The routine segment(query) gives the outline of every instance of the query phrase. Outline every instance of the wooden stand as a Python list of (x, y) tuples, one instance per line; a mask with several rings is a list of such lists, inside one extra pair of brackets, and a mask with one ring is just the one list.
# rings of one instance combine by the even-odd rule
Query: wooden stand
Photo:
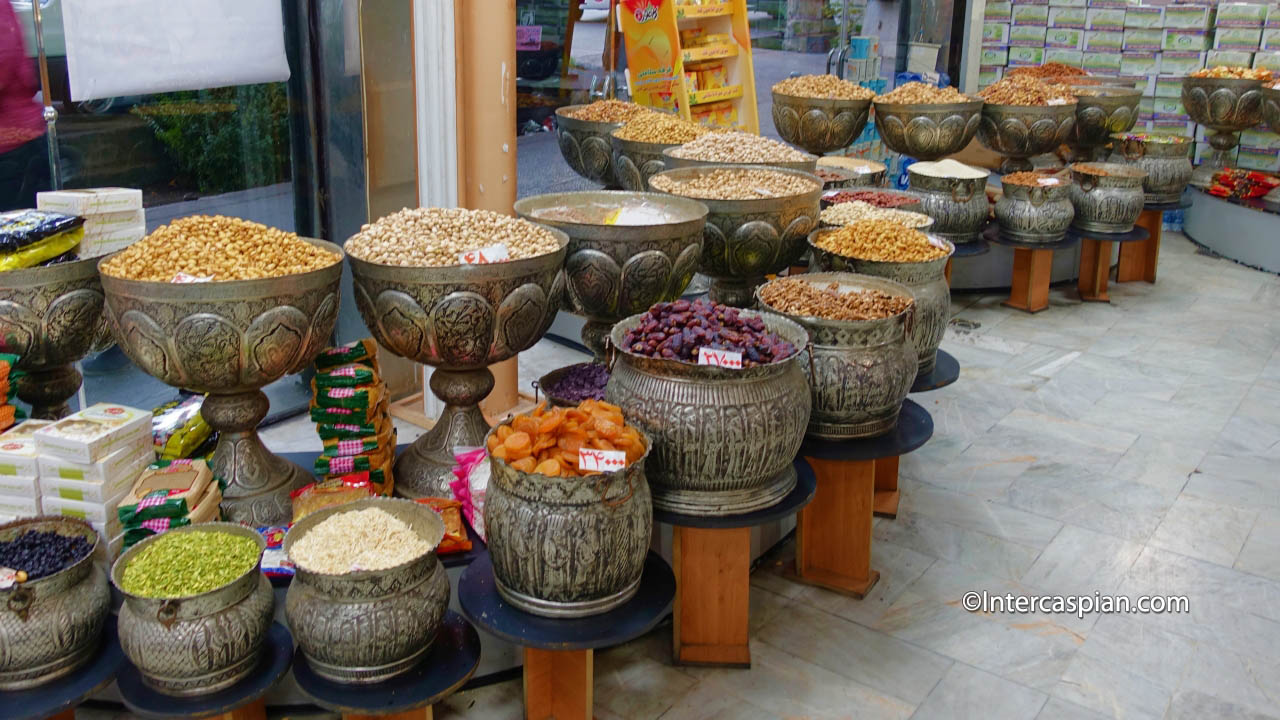
[(1126, 247), (1133, 247), (1144, 243), (1150, 237), (1147, 229), (1136, 227), (1125, 233), (1107, 233), (1079, 230), (1073, 228), (1068, 232), (1081, 240), (1081, 252), (1077, 286), (1081, 300), (1087, 302), (1110, 302), (1108, 287), (1112, 243), (1121, 243), (1122, 257)]
[(591, 718), (593, 714), (593, 649), (559, 651), (524, 648), (524, 680), (525, 716), (527, 720), (553, 720), (575, 718)]
[(1042, 243), (1032, 243), (1005, 237), (1000, 233), (998, 225), (990, 225), (983, 232), (983, 238), (990, 242), (1010, 247), (1015, 251), (1009, 299), (1001, 303), (1009, 307), (1031, 313), (1042, 311), (1048, 307), (1048, 295), (1052, 269), (1053, 251), (1072, 247), (1079, 239), (1068, 234), (1064, 240)]
[(751, 528), (793, 515), (813, 499), (816, 488), (816, 480), (812, 467), (798, 459), (789, 468), (796, 474), (796, 485), (788, 495), (771, 507), (743, 514), (717, 517), (687, 515), (654, 509), (655, 521), (673, 525), (673, 555), (677, 586), (673, 615), (673, 655), (675, 664), (750, 668), (749, 633), (751, 542)]
[(842, 441), (807, 440), (800, 453), (813, 467), (817, 481), (817, 492), (813, 501), (799, 513), (794, 579), (859, 598), (864, 597), (878, 580), (879, 573), (870, 567), (873, 513), (896, 517), (899, 496), (897, 474), (899, 456), (921, 447), (932, 436), (933, 424), (928, 412), (912, 400), (906, 400), (894, 429), (885, 435), (873, 438)]
[(1150, 283), (1156, 283), (1157, 270), (1164, 210), (1178, 207), (1177, 203), (1168, 206), (1145, 207), (1137, 222), (1137, 226), (1146, 230), (1150, 237), (1145, 241), (1122, 245), (1120, 250), (1116, 278), (1116, 282), (1144, 281)]

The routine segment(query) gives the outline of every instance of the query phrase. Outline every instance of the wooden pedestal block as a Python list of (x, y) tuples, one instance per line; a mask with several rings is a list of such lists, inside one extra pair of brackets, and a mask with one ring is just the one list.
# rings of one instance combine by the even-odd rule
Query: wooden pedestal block
[(1052, 265), (1053, 251), (1048, 249), (1030, 249), (1015, 246), (1010, 298), (1002, 303), (1009, 307), (1032, 313), (1038, 312), (1048, 307), (1048, 295)]
[(431, 706), (421, 708), (387, 715), (376, 715), (342, 714), (343, 720), (433, 720), (433, 712)]
[(1116, 282), (1144, 281), (1150, 283), (1156, 282), (1158, 260), (1160, 248), (1163, 217), (1163, 211), (1144, 209), (1137, 222), (1137, 226), (1147, 229), (1150, 237), (1145, 241), (1121, 245), (1117, 269)]
[(524, 699), (526, 720), (590, 720), (593, 716), (593, 650), (548, 650), (524, 648)]
[(1081, 252), (1077, 286), (1081, 300), (1089, 302), (1110, 302), (1108, 287), (1112, 242), (1083, 237), (1081, 241)]
[(748, 643), (750, 572), (750, 528), (707, 529), (676, 526), (673, 530), (673, 563), (677, 586), (674, 609), (673, 646), (676, 664), (750, 667), (750, 655)]
[[(265, 700), (260, 698), (259, 699), (228, 712), (218, 716), (223, 720), (266, 720), (266, 713)], [(345, 716), (343, 717), (362, 718), (372, 716)]]
[[(872, 519), (876, 487), (876, 460), (827, 460), (805, 457), (817, 476), (817, 488), (814, 500), (800, 512), (797, 526), (796, 579), (862, 599), (878, 580), (879, 573), (869, 567), (872, 536)], [(896, 471), (893, 492), (896, 498)]]
[(899, 462), (899, 456), (894, 456), (874, 459), (875, 495), (873, 505), (874, 515), (889, 518), (896, 518), (899, 504), (898, 478)]

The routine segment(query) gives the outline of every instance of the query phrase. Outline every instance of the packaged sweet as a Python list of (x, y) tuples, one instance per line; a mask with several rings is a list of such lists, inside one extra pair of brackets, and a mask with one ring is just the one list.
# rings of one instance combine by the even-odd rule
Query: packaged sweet
[(203, 460), (158, 461), (148, 467), (137, 480), (118, 508), (117, 513), (122, 524), (129, 525), (156, 518), (177, 518), (187, 516), (196, 506), (196, 501), (202, 497), (213, 480), (213, 473)]
[(377, 495), (390, 495), (393, 488), (393, 480), (389, 465), (370, 470), (341, 474), (331, 474), (322, 476), (322, 481), (357, 482), (369, 482)]
[(0, 378), (6, 381), (10, 380), (13, 369), (19, 361), (19, 355), (8, 353), (0, 353)]
[(357, 387), (334, 387), (317, 389), (312, 400), (313, 406), (328, 408), (337, 408), (357, 410), (365, 410), (376, 407), (381, 403), (385, 393), (385, 386), (379, 382)]
[[(53, 223), (40, 221), (28, 222), (25, 217), (11, 221), (13, 213), (0, 214), (0, 246), (17, 247), (13, 250), (0, 253), (0, 272), (33, 267), (77, 248), (83, 239), (83, 218), (70, 218), (75, 224), (67, 229), (43, 235), (36, 229), (66, 224), (61, 222)], [(39, 213), (64, 219), (68, 217), (40, 211), (18, 211), (28, 213)], [(14, 227), (20, 228), (16, 233), (9, 230)]]
[(345, 474), (390, 467), (390, 463), (394, 458), (394, 446), (387, 446), (367, 454), (352, 456), (330, 457), (322, 455), (317, 458), (314, 465), (314, 471), (318, 474), (324, 475), (335, 474)]
[(216, 483), (210, 483), (198, 500), (194, 509), (183, 517), (158, 517), (122, 524), (124, 541), (122, 546), (126, 548), (139, 541), (153, 535), (162, 533), (169, 529), (219, 520), (221, 516), (220, 506), (222, 495)]
[(390, 423), (383, 417), (383, 422), (349, 423), (318, 423), (316, 427), (319, 435), (322, 440), (334, 438), (341, 439), (359, 438), (378, 435), (388, 432)]
[(10, 254), (49, 238), (82, 227), (85, 221), (82, 217), (44, 210), (24, 209), (0, 213), (0, 253)]
[(437, 554), (447, 554), (470, 551), (473, 546), (468, 537), (462, 516), (462, 503), (458, 500), (436, 497), (417, 498), (416, 502), (431, 506), (441, 517), (444, 522), (445, 533), (436, 550)]
[(455, 497), (462, 505), (462, 513), (471, 527), (482, 540), (486, 540), (486, 530), (483, 510), (492, 469), (487, 461), (488, 453), (484, 447), (479, 448), (454, 448), (454, 455), (457, 465), (451, 470), (456, 479), (450, 482), (450, 487)]
[(82, 501), (101, 502), (120, 495), (131, 488), (141, 472), (155, 459), (148, 446), (139, 453), (132, 449), (122, 449), (95, 464), (80, 464), (45, 456), (39, 457), (40, 475), (44, 480), (41, 484), (41, 491), (46, 496)]
[(256, 528), (266, 542), (266, 549), (261, 558), (261, 568), (263, 573), (269, 577), (291, 578), (295, 573), (295, 567), (289, 559), (283, 548), (283, 541), (289, 528), (280, 526), (266, 526)]
[(120, 448), (138, 445), (150, 435), (151, 413), (133, 408), (109, 403), (98, 403), (43, 428), (35, 433), (37, 446), (41, 453), (83, 463), (94, 463)]
[(200, 412), (204, 396), (197, 394), (178, 399), (155, 408), (153, 412), (151, 432), (156, 454), (163, 459), (177, 459), (190, 457), (212, 434), (212, 429), (204, 420)]
[(374, 496), (375, 492), (370, 481), (352, 478), (340, 480), (329, 480), (311, 483), (291, 492), (292, 519), (295, 523), (313, 512), (329, 507), (345, 504)]
[(0, 431), (7, 430), (15, 424), (16, 420), (16, 406), (6, 404), (0, 407)]
[(320, 388), (343, 387), (356, 387), (373, 383), (378, 379), (375, 371), (369, 366), (359, 363), (349, 363), (341, 366), (317, 373), (312, 382), (313, 395)]
[(370, 337), (347, 344), (327, 349), (319, 354), (315, 361), (315, 367), (321, 372), (352, 363), (362, 363), (377, 371), (376, 357), (377, 351), (376, 343)]
[(384, 447), (395, 447), (397, 434), (394, 428), (390, 428), (386, 433), (382, 435), (343, 439), (331, 438), (323, 440), (323, 455), (331, 457), (354, 456), (372, 452)]
[(367, 409), (355, 409), (340, 407), (325, 407), (317, 405), (313, 397), (310, 409), (310, 421), (320, 424), (370, 424), (380, 422), (387, 414), (385, 401), (381, 402), (375, 407)]

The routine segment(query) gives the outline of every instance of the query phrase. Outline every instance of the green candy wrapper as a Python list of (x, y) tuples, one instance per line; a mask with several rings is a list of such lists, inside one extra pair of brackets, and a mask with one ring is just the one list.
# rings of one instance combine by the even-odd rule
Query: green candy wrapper
[(366, 365), (358, 363), (351, 363), (317, 374), (312, 381), (313, 394), (322, 388), (349, 387), (358, 387), (376, 382), (378, 378), (373, 369)]
[(370, 337), (349, 344), (326, 349), (319, 354), (314, 363), (318, 371), (323, 372), (351, 363), (363, 363), (377, 371), (376, 358), (377, 350), (375, 342)]
[(367, 410), (380, 404), (385, 393), (385, 387), (380, 383), (356, 387), (339, 387), (325, 388), (317, 390), (312, 401), (314, 407), (350, 409), (355, 410)]

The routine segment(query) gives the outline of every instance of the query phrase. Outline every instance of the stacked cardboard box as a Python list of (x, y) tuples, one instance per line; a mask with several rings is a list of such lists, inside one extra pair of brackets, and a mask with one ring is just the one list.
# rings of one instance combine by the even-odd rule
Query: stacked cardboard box
[(127, 188), (95, 188), (41, 192), (37, 194), (37, 209), (85, 217), (84, 234), (77, 253), (82, 258), (99, 257), (119, 250), (142, 238), (146, 233), (145, 211), (142, 206), (142, 190)]
[(8, 522), (17, 518), (38, 515), (42, 512), (38, 457), (33, 433), (51, 423), (47, 421), (27, 420), (0, 435), (0, 523)]

